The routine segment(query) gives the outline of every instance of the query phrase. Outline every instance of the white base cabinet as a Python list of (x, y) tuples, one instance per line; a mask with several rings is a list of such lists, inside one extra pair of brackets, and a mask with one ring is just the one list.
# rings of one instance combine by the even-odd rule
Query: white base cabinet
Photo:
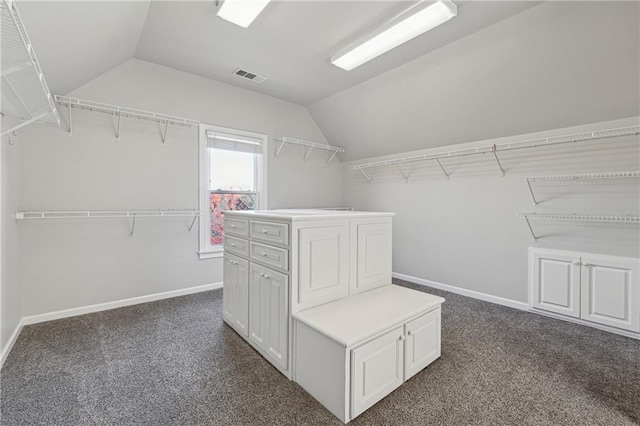
[(531, 304), (532, 308), (583, 320), (640, 334), (640, 259), (531, 248), (530, 253), (530, 274)]
[(328, 410), (345, 423), (353, 419), (372, 406), (440, 356), (440, 305), (445, 300), (439, 297), (393, 285), (388, 285), (358, 295), (294, 314), (295, 340), (295, 371), (294, 380), (324, 405)]
[(224, 259), (224, 270), (223, 275), (224, 283), (227, 283), (223, 292), (223, 318), (228, 323), (239, 333), (244, 337), (248, 337), (249, 323), (249, 262), (241, 258), (225, 252)]

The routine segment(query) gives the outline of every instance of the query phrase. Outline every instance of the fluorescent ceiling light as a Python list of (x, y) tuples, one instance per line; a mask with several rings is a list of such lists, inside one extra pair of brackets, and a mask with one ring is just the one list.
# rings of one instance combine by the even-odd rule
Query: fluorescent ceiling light
[(226, 20), (242, 27), (246, 28), (249, 26), (268, 4), (270, 0), (225, 0), (220, 7), (217, 13), (217, 15)]
[(368, 36), (356, 43), (348, 47), (331, 58), (331, 63), (345, 70), (349, 71), (398, 46), (449, 20), (457, 15), (457, 5), (449, 0), (440, 0), (434, 3), (423, 0), (399, 15)]

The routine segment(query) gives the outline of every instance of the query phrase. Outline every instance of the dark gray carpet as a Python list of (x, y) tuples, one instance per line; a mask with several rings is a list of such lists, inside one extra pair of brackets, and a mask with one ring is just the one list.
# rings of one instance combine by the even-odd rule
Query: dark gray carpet
[[(25, 327), (0, 374), (2, 425), (226, 425), (341, 424), (296, 384), (282, 376), (221, 321), (222, 289), (208, 292)], [(355, 424), (452, 425), (588, 425), (627, 425), (640, 423), (640, 341), (439, 291), (404, 284), (448, 299), (443, 308), (443, 346), (442, 357), (351, 423)]]

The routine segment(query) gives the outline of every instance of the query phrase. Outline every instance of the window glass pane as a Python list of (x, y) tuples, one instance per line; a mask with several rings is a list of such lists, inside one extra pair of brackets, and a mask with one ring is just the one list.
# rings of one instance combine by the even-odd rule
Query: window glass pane
[(210, 181), (210, 190), (227, 190), (250, 191), (255, 191), (255, 160), (256, 154), (250, 153), (216, 149), (210, 149), (210, 168), (211, 172)]
[(254, 210), (256, 202), (256, 195), (252, 194), (222, 194), (211, 192), (210, 197), (211, 231), (210, 234), (210, 245), (220, 245), (223, 241), (223, 216), (222, 212), (226, 210)]

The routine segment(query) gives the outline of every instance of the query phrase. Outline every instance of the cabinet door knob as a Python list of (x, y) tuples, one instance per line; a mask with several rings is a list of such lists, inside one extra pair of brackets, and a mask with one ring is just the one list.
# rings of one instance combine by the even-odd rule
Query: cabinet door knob
[(410, 330), (408, 330), (407, 333), (407, 335), (411, 336), (412, 334), (413, 336), (413, 332)]
[(399, 338), (400, 342), (401, 341), (405, 340), (405, 336), (404, 335), (400, 335)]

